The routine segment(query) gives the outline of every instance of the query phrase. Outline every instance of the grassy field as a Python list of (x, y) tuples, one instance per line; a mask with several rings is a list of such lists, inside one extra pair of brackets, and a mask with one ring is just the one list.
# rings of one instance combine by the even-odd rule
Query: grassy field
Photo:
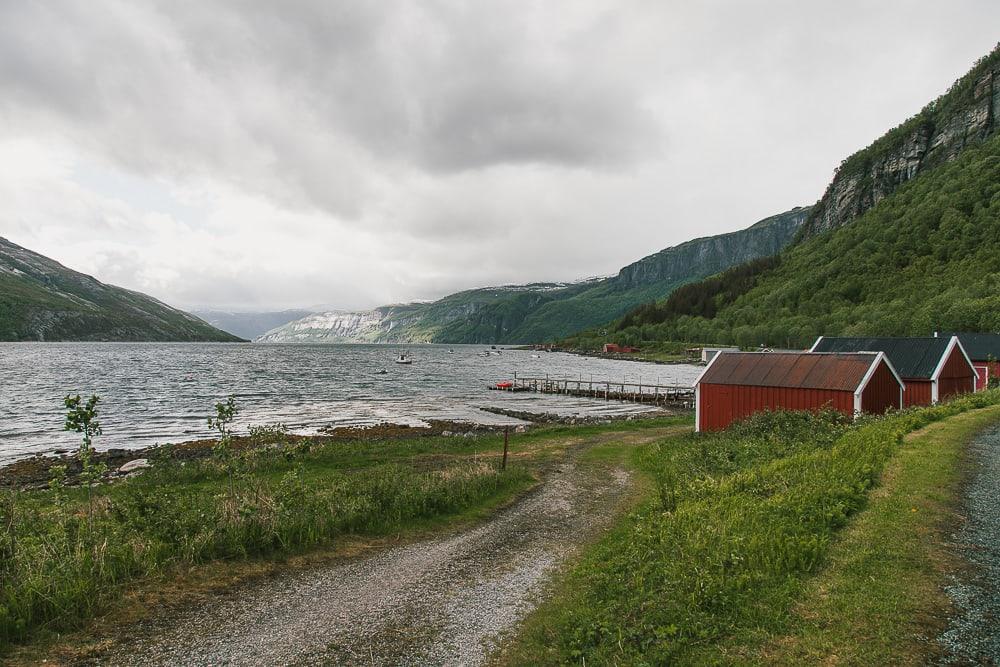
[(941, 632), (950, 604), (941, 584), (957, 565), (947, 546), (957, 521), (955, 504), (963, 474), (963, 446), (983, 429), (1000, 420), (1000, 407), (996, 406), (972, 411), (931, 425), (906, 437), (883, 474), (884, 482), (871, 496), (869, 506), (845, 529), (830, 549), (825, 569), (809, 581), (794, 608), (788, 632), (742, 653), (748, 662), (763, 664), (816, 664), (867, 665), (878, 664), (927, 664), (936, 650), (931, 640)]
[(46, 491), (4, 492), (0, 497), (0, 653), (15, 644), (40, 640), (85, 626), (89, 619), (113, 609), (138, 585), (167, 585), (181, 572), (218, 563), (238, 564), (253, 560), (279, 559), (345, 543), (358, 536), (372, 538), (404, 532), (435, 530), (480, 517), (532, 486), (550, 464), (563, 458), (567, 449), (587, 440), (627, 440), (629, 432), (667, 432), (688, 420), (682, 418), (581, 427), (548, 427), (513, 436), (508, 471), (498, 471), (503, 436), (414, 438), (394, 440), (306, 441), (286, 445), (278, 435), (270, 445), (239, 453), (229, 463), (213, 459), (179, 461), (164, 455), (143, 475), (95, 487), (91, 504), (85, 488), (55, 486)]
[[(594, 450), (592, 456), (626, 456), (647, 479), (647, 498), (573, 567), (558, 585), (554, 598), (529, 617), (522, 635), (503, 658), (507, 664), (744, 664), (750, 662), (837, 662), (838, 651), (860, 640), (877, 642), (845, 662), (860, 664), (882, 663), (921, 619), (918, 608), (930, 589), (917, 590), (936, 575), (909, 550), (920, 550), (919, 536), (893, 543), (927, 509), (925, 531), (939, 521), (947, 492), (954, 480), (955, 445), (951, 452), (936, 450), (932, 441), (921, 446), (923, 459), (907, 463), (908, 476), (897, 473), (897, 461), (909, 462), (908, 450), (924, 440), (903, 441), (905, 434), (953, 415), (997, 404), (1000, 394), (991, 391), (944, 405), (848, 425), (834, 415), (764, 414), (721, 434), (684, 434), (632, 451)], [(997, 414), (994, 407), (969, 421), (947, 422), (930, 436), (945, 440), (961, 437)], [(873, 571), (856, 570), (851, 538), (867, 544), (873, 539), (883, 540), (866, 561)], [(876, 621), (859, 629), (853, 605), (867, 595), (869, 605), (859, 609)], [(883, 590), (866, 591), (867, 576), (886, 576)], [(885, 498), (896, 498), (893, 511), (882, 516)], [(916, 570), (925, 573), (923, 585), (910, 577)], [(918, 505), (906, 505), (914, 493), (924, 498)], [(831, 597), (829, 587), (839, 582), (841, 594)], [(876, 524), (855, 535), (865, 520)], [(899, 513), (915, 515), (899, 524)], [(932, 465), (944, 466), (937, 472), (924, 469)], [(858, 514), (871, 502), (872, 512)], [(887, 606), (894, 614), (879, 616)]]

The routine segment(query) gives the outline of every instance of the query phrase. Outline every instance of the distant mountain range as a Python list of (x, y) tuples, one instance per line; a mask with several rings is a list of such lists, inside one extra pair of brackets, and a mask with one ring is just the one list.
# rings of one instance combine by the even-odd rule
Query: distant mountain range
[(208, 309), (195, 309), (190, 312), (196, 316), (204, 320), (212, 326), (247, 340), (252, 340), (275, 328), (279, 327), (289, 322), (303, 318), (316, 311), (311, 309), (294, 309), (279, 311), (255, 312), (237, 312)]
[(0, 238), (0, 341), (238, 341), (242, 339), (211, 326), (202, 320), (141, 293), (105, 284), (90, 276), (71, 270), (48, 258)]
[(681, 285), (719, 272), (736, 264), (776, 254), (791, 241), (810, 213), (810, 208), (797, 207), (736, 232), (692, 240), (653, 254), (621, 269), (616, 276), (567, 283), (539, 283), (481, 288), (455, 293), (433, 302), (390, 305), (360, 312), (336, 311), (312, 314), (274, 329), (256, 339), (265, 343), (313, 342), (345, 343), (350, 342), (526, 343), (552, 340), (615, 319), (636, 305), (663, 297)]

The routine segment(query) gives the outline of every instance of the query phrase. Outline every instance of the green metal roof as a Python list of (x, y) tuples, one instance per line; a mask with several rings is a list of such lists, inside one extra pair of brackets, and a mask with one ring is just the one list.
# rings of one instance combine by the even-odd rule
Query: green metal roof
[(940, 335), (948, 339), (953, 335), (958, 337), (961, 344), (972, 361), (984, 361), (993, 360), (1000, 361), (1000, 334), (986, 333), (949, 333)]
[(884, 352), (901, 377), (905, 379), (931, 379), (950, 342), (950, 337), (895, 338), (885, 337), (828, 337), (824, 336), (817, 341), (812, 351), (817, 352), (846, 352), (879, 351)]

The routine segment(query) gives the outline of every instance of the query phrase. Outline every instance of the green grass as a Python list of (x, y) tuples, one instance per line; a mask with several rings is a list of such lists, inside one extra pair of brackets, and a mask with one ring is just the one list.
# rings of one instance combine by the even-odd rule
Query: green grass
[(955, 525), (955, 503), (963, 472), (963, 446), (980, 431), (1000, 420), (1000, 406), (970, 412), (932, 425), (905, 440), (885, 472), (883, 488), (873, 494), (869, 506), (844, 531), (830, 549), (826, 567), (806, 585), (786, 633), (757, 647), (730, 649), (752, 663), (793, 665), (824, 663), (847, 665), (901, 664), (927, 664), (932, 648), (923, 638), (937, 636), (950, 605), (943, 588), (952, 558), (945, 546)]
[(795, 627), (794, 605), (806, 591), (806, 584), (828, 561), (836, 535), (867, 503), (870, 490), (878, 484), (883, 468), (899, 449), (904, 434), (936, 420), (1000, 401), (1000, 393), (988, 392), (943, 405), (848, 425), (832, 415), (778, 413), (762, 415), (720, 434), (688, 434), (635, 450), (632, 463), (648, 477), (648, 498), (584, 555), (560, 583), (556, 597), (528, 618), (522, 635), (504, 658), (510, 664), (738, 664), (746, 661), (739, 647), (759, 646)]
[(379, 535), (446, 517), (468, 516), (483, 506), (494, 505), (531, 485), (533, 479), (525, 466), (515, 465), (500, 473), (495, 449), (489, 457), (470, 455), (494, 441), (475, 444), (453, 437), (450, 442), (350, 443), (330, 443), (321, 447), (254, 450), (238, 459), (235, 488), (231, 492), (228, 473), (215, 461), (162, 461), (146, 474), (95, 489), (94, 513), (89, 515), (85, 489), (9, 493), (0, 499), (0, 650), (42, 632), (73, 629), (109, 606), (135, 581), (173, 569), (203, 563), (300, 552), (348, 535)]
[(564, 456), (567, 448), (582, 442), (624, 439), (686, 424), (690, 419), (681, 417), (586, 426), (550, 426), (511, 436), (509, 469), (502, 473), (497, 470), (503, 440), (502, 435), (471, 438), (438, 437), (374, 440), (309, 440), (283, 444), (281, 435), (273, 439), (282, 447), (253, 449), (236, 458), (235, 493), (230, 492), (228, 472), (214, 459), (180, 461), (163, 452), (150, 471), (137, 477), (95, 488), (95, 515), (88, 517), (85, 488), (0, 494), (0, 655), (12, 645), (83, 627), (89, 619), (114, 609), (115, 602), (144, 581), (170, 581), (171, 573), (214, 562), (284, 557), (318, 548), (335, 548), (339, 538), (391, 535), (437, 529), (482, 517), (531, 486), (549, 463)]

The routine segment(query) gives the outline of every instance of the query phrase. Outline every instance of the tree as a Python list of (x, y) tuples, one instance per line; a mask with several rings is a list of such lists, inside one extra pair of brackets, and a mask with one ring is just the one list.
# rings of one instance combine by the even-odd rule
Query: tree
[(229, 477), (230, 497), (234, 497), (235, 493), (234, 484), (234, 475), (231, 446), (232, 434), (232, 424), (238, 412), (234, 396), (230, 395), (225, 403), (215, 403), (216, 417), (208, 417), (208, 427), (216, 431), (219, 435), (217, 442), (213, 447), (213, 454), (225, 467)]
[(93, 507), (93, 499), (92, 488), (94, 483), (102, 478), (107, 469), (106, 464), (95, 464), (93, 460), (93, 438), (102, 433), (100, 424), (97, 419), (98, 413), (97, 405), (100, 399), (97, 395), (92, 395), (84, 404), (79, 394), (74, 396), (67, 395), (63, 401), (67, 410), (64, 430), (82, 433), (83, 437), (78, 455), (82, 466), (81, 479), (87, 484), (88, 506), (88, 527), (92, 527)]

